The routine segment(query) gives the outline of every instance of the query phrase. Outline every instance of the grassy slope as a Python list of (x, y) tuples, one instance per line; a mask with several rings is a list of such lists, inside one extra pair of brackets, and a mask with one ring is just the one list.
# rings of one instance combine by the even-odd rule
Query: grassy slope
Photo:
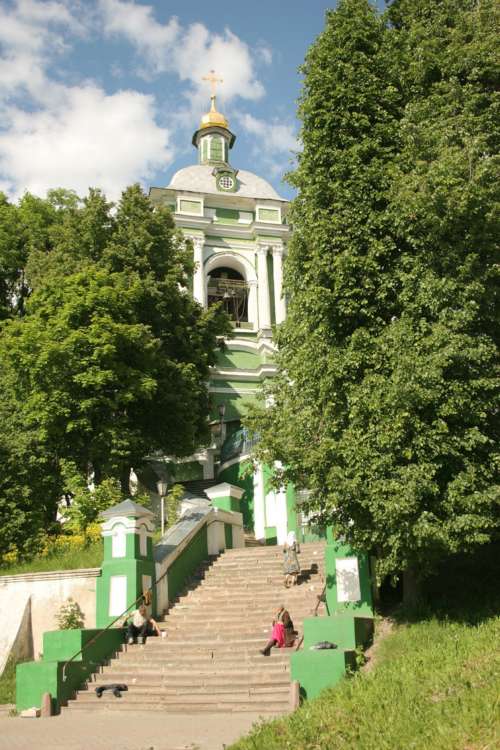
[(401, 620), (395, 632), (380, 644), (377, 664), (371, 672), (358, 674), (306, 704), (291, 716), (257, 727), (252, 734), (232, 746), (232, 750), (348, 750), (492, 750), (500, 747), (500, 617), (499, 576), (492, 558), (484, 569), (479, 561), (476, 575), (472, 576), (457, 562), (433, 582), (434, 591), (428, 590), (429, 604), (416, 621)]
[(68, 570), (87, 568), (100, 567), (102, 563), (103, 555), (103, 546), (101, 541), (84, 549), (71, 550), (60, 554), (44, 558), (37, 558), (25, 563), (20, 563), (5, 567), (0, 567), (0, 576), (13, 575), (24, 573), (33, 573), (49, 571)]

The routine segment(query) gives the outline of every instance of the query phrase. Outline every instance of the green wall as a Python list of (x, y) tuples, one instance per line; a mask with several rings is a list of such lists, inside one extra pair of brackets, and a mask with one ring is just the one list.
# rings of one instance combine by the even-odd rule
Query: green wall
[(248, 473), (251, 467), (247, 460), (242, 463), (236, 462), (218, 474), (218, 481), (233, 484), (244, 490), (244, 494), (239, 502), (239, 510), (243, 515), (243, 524), (246, 529), (253, 529), (253, 511), (254, 507), (253, 494), (253, 476)]
[[(51, 694), (54, 714), (58, 712), (62, 703), (66, 702), (97, 668), (119, 650), (124, 638), (122, 628), (113, 628), (108, 630), (95, 629), (52, 631), (45, 633), (43, 639), (43, 660), (35, 662), (26, 662), (18, 665), (16, 671), (16, 707), (18, 711), (33, 707), (40, 708), (43, 694), (47, 692)], [(90, 642), (98, 634), (96, 641), (85, 648), (84, 652), (66, 667), (66, 679), (63, 680), (64, 663)]]
[[(328, 612), (331, 616), (336, 613), (349, 612), (354, 615), (365, 615), (369, 617), (373, 616), (372, 582), (368, 554), (354, 552), (352, 547), (335, 539), (333, 527), (327, 527), (327, 545), (325, 549), (326, 595), (326, 601)], [(354, 602), (337, 602), (336, 559), (344, 557), (357, 557), (358, 565), (361, 600)]]
[(168, 592), (169, 602), (173, 602), (185, 585), (187, 579), (197, 568), (203, 561), (208, 559), (207, 527), (206, 524), (196, 533), (187, 546), (180, 554), (168, 569), (167, 577), (168, 583)]
[(317, 696), (325, 688), (334, 686), (344, 677), (348, 668), (355, 668), (355, 652), (340, 650), (300, 651), (291, 655), (291, 677), (292, 681), (298, 680), (300, 684), (300, 691), (303, 698), (311, 699)]

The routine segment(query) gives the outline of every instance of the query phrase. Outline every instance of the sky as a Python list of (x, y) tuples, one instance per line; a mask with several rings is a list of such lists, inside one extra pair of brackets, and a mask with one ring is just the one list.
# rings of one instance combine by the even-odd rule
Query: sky
[(28, 191), (43, 197), (50, 188), (71, 188), (83, 197), (90, 186), (100, 188), (114, 201), (126, 186), (139, 181), (146, 190), (151, 186), (166, 186), (177, 169), (197, 162), (191, 138), (210, 102), (210, 86), (202, 79), (213, 69), (222, 80), (217, 99), (218, 109), (225, 114), (237, 138), (230, 157), (235, 168), (248, 169), (269, 180), (282, 196), (292, 198), (292, 190), (281, 178), (292, 165), (297, 147), (296, 101), (300, 91), (299, 67), (308, 48), (323, 27), (326, 8), (336, 5), (318, 0), (267, 0), (157, 1), (129, 0), (0, 0), (0, 189), (14, 201)]

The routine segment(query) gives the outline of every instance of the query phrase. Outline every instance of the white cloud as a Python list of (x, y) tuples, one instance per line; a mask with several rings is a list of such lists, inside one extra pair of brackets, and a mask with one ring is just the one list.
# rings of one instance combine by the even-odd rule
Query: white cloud
[(245, 132), (256, 137), (253, 153), (266, 167), (274, 177), (280, 176), (290, 168), (293, 157), (299, 146), (295, 129), (293, 125), (273, 121), (269, 122), (255, 117), (248, 113), (239, 112), (234, 115)]
[(261, 119), (256, 118), (248, 113), (239, 113), (236, 117), (244, 129), (250, 134), (259, 136), (259, 146), (265, 148), (271, 152), (287, 152), (296, 151), (298, 146), (297, 137), (293, 125), (274, 122), (269, 123)]
[(154, 98), (135, 91), (120, 91), (109, 95), (93, 82), (85, 81), (79, 86), (66, 86), (51, 77), (51, 66), (59, 54), (67, 49), (75, 35), (80, 36), (86, 29), (79, 16), (81, 9), (77, 3), (41, 2), (34, 0), (17, 0), (10, 8), (0, 7), (0, 169), (2, 189), (15, 197), (28, 190), (42, 196), (49, 188), (61, 186), (71, 188), (84, 195), (90, 185), (102, 187), (110, 198), (116, 198), (126, 185), (138, 180), (143, 181), (172, 160), (173, 151), (169, 143), (169, 131), (157, 125)]
[(137, 4), (128, 0), (99, 0), (104, 22), (104, 31), (109, 34), (123, 36), (133, 45), (149, 66), (149, 70), (154, 73), (169, 72), (176, 73), (182, 81), (189, 81), (192, 85), (187, 95), (190, 101), (190, 109), (195, 110), (207, 105), (208, 89), (202, 78), (213, 68), (224, 81), (219, 97), (226, 102), (237, 96), (253, 100), (259, 99), (265, 93), (263, 85), (256, 77), (255, 64), (259, 61), (269, 64), (273, 57), (268, 47), (260, 46), (254, 50), (227, 28), (220, 34), (210, 32), (202, 23), (195, 23), (183, 28), (174, 16), (165, 25), (155, 20), (153, 6)]
[[(237, 97), (256, 101), (266, 93), (257, 73), (259, 66), (272, 64), (272, 51), (262, 42), (252, 49), (229, 29), (214, 34), (201, 22), (183, 26), (174, 16), (162, 24), (157, 20), (153, 6), (125, 0), (0, 0), (0, 185), (14, 197), (27, 190), (41, 194), (51, 187), (64, 186), (84, 193), (90, 185), (102, 187), (112, 199), (130, 182), (148, 180), (156, 170), (167, 167), (174, 157), (171, 134), (176, 125), (195, 122), (208, 103), (209, 87), (202, 79), (212, 68), (225, 80), (218, 93), (218, 106), (223, 112), (226, 103)], [(144, 70), (152, 74), (171, 74), (185, 82), (185, 96), (174, 110), (169, 110), (169, 129), (161, 126), (153, 97), (134, 91), (107, 92), (94, 81), (82, 80), (79, 85), (67, 85), (63, 62), (76, 40), (92, 33), (126, 39), (136, 51)], [(284, 153), (295, 146), (293, 130), (289, 125), (274, 122), (268, 124), (249, 115), (240, 115), (241, 126), (251, 135), (258, 137), (260, 154), (264, 162), (275, 175), (283, 169)], [(123, 60), (109, 67), (115, 77), (124, 74)]]
[(101, 187), (111, 199), (117, 198), (124, 187), (134, 181), (148, 179), (155, 170), (168, 164), (172, 157), (167, 132), (155, 123), (153, 101), (151, 97), (131, 91), (123, 91), (109, 96), (96, 86), (67, 88), (64, 106), (30, 113), (14, 108), (9, 110), (10, 128), (0, 135), (0, 171), (7, 177), (10, 194), (18, 195), (26, 190), (41, 195), (49, 188), (59, 186), (70, 187), (84, 195), (90, 185)]
[(99, 0), (98, 4), (101, 10), (104, 21), (104, 29), (106, 33), (122, 35), (128, 39), (148, 61), (153, 67), (155, 72), (161, 72), (168, 69), (167, 57), (169, 49), (178, 39), (180, 28), (176, 18), (171, 18), (167, 24), (162, 25), (155, 20), (152, 7), (121, 0)]

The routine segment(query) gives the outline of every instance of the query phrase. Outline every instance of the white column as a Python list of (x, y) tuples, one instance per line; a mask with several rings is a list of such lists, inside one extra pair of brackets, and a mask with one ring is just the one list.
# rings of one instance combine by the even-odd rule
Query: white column
[(204, 268), (203, 261), (203, 254), (204, 238), (196, 236), (190, 236), (189, 238), (193, 242), (194, 252), (194, 261), (196, 265), (193, 278), (193, 298), (206, 308), (206, 289)]
[(259, 464), (254, 476), (254, 533), (256, 539), (265, 539), (265, 493), (264, 474), (262, 465)]
[(267, 262), (267, 254), (268, 246), (260, 245), (257, 250), (258, 262), (258, 296), (259, 318), (259, 329), (271, 329), (271, 316), (268, 273)]
[(286, 306), (282, 291), (283, 275), (282, 265), (283, 261), (283, 247), (275, 246), (272, 248), (273, 260), (274, 297), (275, 303), (275, 316), (276, 324), (280, 324), (285, 320), (286, 314)]

